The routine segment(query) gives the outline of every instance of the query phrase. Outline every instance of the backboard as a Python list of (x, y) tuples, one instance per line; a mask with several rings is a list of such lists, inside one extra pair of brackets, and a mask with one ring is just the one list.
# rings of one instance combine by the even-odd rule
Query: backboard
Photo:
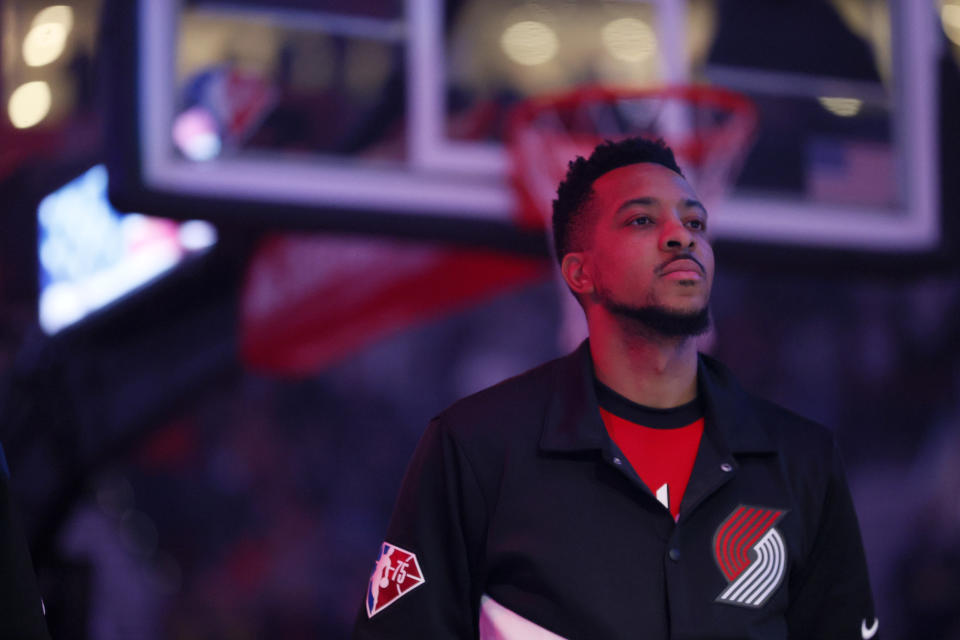
[(515, 232), (516, 201), (508, 182), (509, 160), (503, 144), (504, 125), (511, 106), (529, 96), (592, 84), (638, 87), (672, 84), (717, 84), (748, 95), (759, 108), (757, 140), (726, 200), (710, 213), (716, 238), (749, 243), (893, 252), (930, 250), (939, 243), (940, 223), (935, 61), (941, 34), (930, 3), (901, 0), (850, 0), (778, 2), (703, 0), (596, 1), (438, 0), (137, 1), (113, 6), (115, 26), (135, 34), (118, 65), (119, 77), (130, 80), (115, 93), (116, 143), (110, 164), (112, 196), (120, 206), (163, 214), (226, 220), (254, 216), (278, 225), (469, 239)]

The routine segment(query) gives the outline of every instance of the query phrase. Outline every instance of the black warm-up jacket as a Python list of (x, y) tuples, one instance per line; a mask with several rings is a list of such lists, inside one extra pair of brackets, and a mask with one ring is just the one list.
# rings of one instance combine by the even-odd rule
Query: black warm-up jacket
[(827, 429), (742, 390), (722, 364), (701, 354), (698, 366), (698, 390), (705, 406), (705, 429), (677, 522), (642, 482), (608, 435), (599, 413), (589, 347), (586, 341), (577, 351), (455, 403), (431, 422), (410, 462), (386, 536), (385, 544), (414, 554), (423, 581), (380, 610), (374, 593), (368, 590), (353, 633), (356, 640), (414, 638), (722, 639), (879, 639), (859, 527), (834, 439)]

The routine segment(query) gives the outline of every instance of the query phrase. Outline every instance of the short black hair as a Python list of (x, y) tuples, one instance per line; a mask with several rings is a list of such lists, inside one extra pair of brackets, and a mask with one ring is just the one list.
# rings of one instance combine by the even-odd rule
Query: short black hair
[(566, 253), (581, 249), (585, 220), (584, 211), (593, 193), (592, 188), (597, 178), (617, 168), (639, 163), (654, 163), (659, 164), (683, 176), (672, 151), (661, 138), (656, 140), (640, 137), (633, 137), (615, 142), (607, 140), (597, 146), (588, 158), (579, 157), (569, 162), (566, 178), (559, 185), (556, 198), (553, 202), (552, 222), (556, 257), (561, 262)]

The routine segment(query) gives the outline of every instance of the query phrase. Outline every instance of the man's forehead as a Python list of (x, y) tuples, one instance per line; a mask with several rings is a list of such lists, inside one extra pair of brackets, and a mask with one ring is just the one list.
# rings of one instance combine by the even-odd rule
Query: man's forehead
[(644, 162), (619, 167), (602, 175), (595, 180), (593, 187), (595, 195), (600, 196), (621, 197), (625, 195), (655, 195), (659, 193), (665, 196), (673, 195), (686, 197), (697, 198), (694, 190), (681, 175), (663, 165), (649, 162)]

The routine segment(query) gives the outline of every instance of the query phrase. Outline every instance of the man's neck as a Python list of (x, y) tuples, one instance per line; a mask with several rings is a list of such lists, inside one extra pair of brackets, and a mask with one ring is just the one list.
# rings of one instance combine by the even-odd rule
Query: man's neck
[(590, 323), (590, 348), (596, 374), (600, 382), (632, 401), (645, 406), (656, 408), (671, 408), (691, 401), (697, 397), (697, 354), (696, 341), (692, 338), (669, 338), (643, 331), (630, 331), (618, 323), (610, 322), (600, 326)]

